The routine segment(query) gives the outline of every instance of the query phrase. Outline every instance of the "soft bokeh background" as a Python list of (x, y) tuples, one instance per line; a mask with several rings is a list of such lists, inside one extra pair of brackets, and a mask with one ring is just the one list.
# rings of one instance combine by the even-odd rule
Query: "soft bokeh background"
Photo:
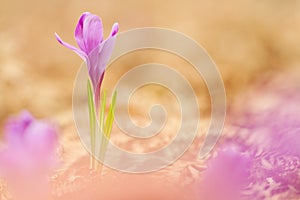
[[(25, 108), (33, 112), (37, 116), (43, 117), (71, 116), (72, 89), (74, 80), (81, 63), (80, 58), (69, 50), (60, 46), (54, 38), (54, 32), (58, 32), (66, 41), (75, 44), (73, 37), (77, 20), (82, 12), (89, 11), (97, 14), (103, 18), (105, 36), (109, 33), (111, 26), (114, 22), (119, 22), (121, 32), (134, 28), (152, 26), (163, 27), (177, 30), (193, 38), (205, 48), (217, 64), (223, 77), (227, 91), (229, 106), (232, 99), (262, 76), (269, 76), (273, 73), (279, 73), (290, 68), (299, 68), (300, 58), (300, 2), (296, 0), (281, 1), (277, 0), (268, 0), (256, 1), (252, 0), (208, 1), (197, 0), (185, 1), (163, 0), (143, 1), (135, 0), (123, 1), (119, 0), (99, 1), (95, 0), (85, 1), (79, 0), (67, 1), (54, 0), (50, 1), (40, 0), (29, 0), (25, 1), (11, 0), (1, 0), (0, 13), (0, 108), (0, 124), (3, 125), (4, 119), (9, 115), (16, 113)], [(133, 59), (126, 62), (126, 66), (135, 64)]]
[[(76, 160), (80, 170), (63, 173), (61, 180), (69, 179), (74, 172), (74, 177), (80, 177), (82, 163), (88, 164), (88, 155), (78, 140), (72, 118), (72, 90), (76, 74), (82, 62), (80, 58), (68, 49), (64, 48), (55, 40), (54, 32), (58, 33), (67, 42), (75, 44), (73, 36), (77, 21), (82, 12), (89, 11), (102, 17), (106, 37), (113, 23), (119, 22), (121, 32), (134, 28), (149, 27), (153, 26), (174, 29), (187, 35), (194, 39), (205, 48), (218, 66), (223, 78), (227, 94), (228, 112), (227, 120), (234, 117), (234, 112), (242, 112), (247, 104), (251, 110), (253, 104), (263, 104), (253, 111), (259, 114), (270, 103), (273, 97), (268, 96), (265, 91), (276, 87), (272, 93), (280, 94), (299, 83), (300, 63), (300, 0), (230, 0), (226, 1), (218, 0), (213, 1), (195, 0), (181, 1), (177, 0), (153, 1), (130, 0), (126, 1), (118, 0), (88, 0), (53, 0), (49, 1), (43, 0), (0, 0), (0, 128), (2, 129), (6, 118), (11, 115), (19, 113), (21, 109), (29, 109), (36, 117), (52, 118), (61, 126), (64, 134), (60, 141), (63, 147), (59, 149), (64, 161)], [(145, 51), (128, 55), (118, 60), (108, 72), (103, 85), (109, 88), (127, 70), (136, 66), (150, 61), (167, 64), (175, 68), (189, 79), (199, 98), (201, 114), (206, 117), (209, 110), (209, 97), (204, 83), (195, 78), (190, 67), (176, 56), (154, 51)], [(178, 108), (175, 104), (174, 96), (156, 87), (150, 87), (133, 100), (131, 110), (138, 118), (149, 102), (142, 101), (141, 97), (147, 100), (156, 100), (160, 99), (170, 113), (177, 114)], [(170, 172), (176, 181), (181, 181), (177, 176), (182, 176), (183, 183), (187, 181), (187, 177), (193, 176), (198, 177), (201, 170), (196, 170), (185, 162), (192, 160), (191, 165), (199, 166), (190, 157), (186, 156), (164, 171), (164, 176)], [(117, 187), (121, 190), (129, 186), (144, 186), (143, 181), (137, 181), (130, 176), (125, 176)], [(178, 126), (178, 118), (174, 117), (165, 132), (172, 132)], [(116, 138), (125, 144), (120, 147), (135, 146), (128, 143), (128, 139), (120, 136)], [(159, 139), (152, 143), (142, 144), (137, 148), (151, 146), (161, 144)], [(100, 184), (102, 190), (110, 195), (123, 195), (111, 192)], [(230, 126), (226, 126), (224, 133), (232, 132)], [(73, 199), (83, 199), (75, 193)], [(199, 132), (204, 133), (205, 126), (200, 128)], [(106, 176), (108, 180), (115, 180), (110, 176)], [(116, 187), (115, 181), (111, 181), (111, 185)], [(204, 126), (208, 124), (205, 118)], [(58, 184), (58, 189), (64, 188)], [(95, 199), (99, 198), (95, 192)], [(292, 88), (291, 92), (298, 91)], [(159, 180), (162, 175), (158, 173)], [(78, 194), (83, 193), (80, 189)]]

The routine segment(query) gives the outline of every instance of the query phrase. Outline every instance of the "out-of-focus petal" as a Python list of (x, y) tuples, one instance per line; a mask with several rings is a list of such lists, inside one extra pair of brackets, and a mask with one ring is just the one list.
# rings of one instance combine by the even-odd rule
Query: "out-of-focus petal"
[(57, 132), (56, 128), (52, 123), (35, 119), (27, 112), (23, 112), (18, 116), (11, 119), (6, 125), (6, 134), (19, 142), (17, 144), (8, 140), (5, 148), (0, 153), (0, 176), (5, 179), (9, 190), (16, 200), (31, 199), (48, 199), (48, 194), (50, 194), (49, 182), (47, 180), (48, 173), (53, 168), (56, 163), (55, 154), (55, 150), (57, 142)]
[(6, 157), (5, 152), (0, 152), (0, 164), (1, 162), (0, 169), (0, 177), (4, 177), (7, 172), (5, 171), (7, 171), (5, 166), (7, 166), (7, 161)]
[(57, 145), (57, 139), (58, 139), (56, 127), (52, 124), (48, 122), (42, 121), (37, 121), (31, 124), (31, 125), (26, 131), (24, 135), (24, 142), (26, 146), (31, 153), (37, 155), (45, 157), (40, 159), (44, 160), (43, 159), (47, 157), (53, 153)]
[(79, 49), (65, 42), (59, 37), (57, 33), (55, 33), (55, 36), (58, 42), (64, 46), (72, 50), (77, 54), (84, 60), (86, 61), (87, 59), (87, 54)]
[(23, 111), (19, 116), (11, 118), (7, 121), (4, 130), (4, 134), (7, 141), (9, 145), (15, 145), (17, 146), (21, 144), (19, 143), (22, 143), (24, 132), (26, 129), (34, 120), (33, 116), (28, 112), (27, 111)]
[(238, 148), (232, 147), (228, 147), (218, 152), (218, 154), (216, 157), (209, 161), (207, 170), (204, 172), (203, 177), (201, 184), (201, 195), (203, 199), (216, 200), (222, 199), (225, 200), (241, 200), (242, 189), (246, 187), (250, 182), (250, 169), (252, 162), (249, 156), (244, 153), (239, 152)]

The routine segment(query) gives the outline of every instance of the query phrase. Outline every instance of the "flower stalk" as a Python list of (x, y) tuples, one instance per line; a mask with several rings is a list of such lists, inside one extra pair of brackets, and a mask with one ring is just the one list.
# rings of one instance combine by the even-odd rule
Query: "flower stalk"
[[(114, 113), (116, 101), (117, 93), (116, 91), (114, 92), (107, 116), (105, 116), (106, 106), (106, 91), (104, 91), (101, 101), (101, 105), (98, 112), (99, 114), (99, 118), (97, 121), (97, 114), (93, 98), (92, 86), (90, 80), (88, 80), (87, 83), (88, 98), (88, 102), (90, 125), (90, 135), (91, 149), (90, 168), (96, 170), (101, 171), (102, 167), (101, 161), (104, 161), (106, 151), (110, 137), (112, 129), (114, 118)], [(100, 148), (96, 149), (97, 146), (96, 139), (99, 139), (101, 142)], [(99, 162), (94, 158), (98, 153)]]
[(90, 161), (90, 168), (93, 168), (94, 164), (94, 160), (93, 155), (95, 155), (95, 143), (96, 123), (95, 106), (93, 96), (92, 87), (89, 79), (87, 82), (88, 100), (89, 119), (90, 123), (90, 134), (91, 150), (92, 156), (91, 154)]

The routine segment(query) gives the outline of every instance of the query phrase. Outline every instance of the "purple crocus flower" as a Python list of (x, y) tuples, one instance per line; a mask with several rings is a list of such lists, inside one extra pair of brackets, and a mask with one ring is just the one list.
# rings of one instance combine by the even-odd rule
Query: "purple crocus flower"
[(97, 16), (88, 12), (84, 12), (81, 16), (78, 22), (77, 26), (75, 30), (75, 39), (79, 48), (77, 48), (65, 42), (55, 33), (57, 40), (64, 46), (72, 50), (76, 53), (87, 63), (88, 71), (93, 86), (94, 92), (94, 97), (96, 108), (98, 108), (99, 102), (100, 89), (102, 81), (104, 76), (105, 68), (108, 62), (113, 49), (117, 33), (119, 28), (118, 23), (115, 23), (112, 28), (111, 32), (109, 36), (106, 40), (103, 40), (103, 28), (101, 19)]
[(50, 170), (55, 166), (56, 162), (55, 153), (57, 145), (57, 128), (51, 123), (46, 121), (36, 120), (29, 112), (23, 111), (18, 117), (12, 118), (5, 124), (4, 134), (6, 146), (0, 153), (0, 177), (4, 178), (7, 182), (8, 188), (16, 200), (31, 199), (48, 199), (50, 194), (49, 187), (49, 183), (47, 180)]

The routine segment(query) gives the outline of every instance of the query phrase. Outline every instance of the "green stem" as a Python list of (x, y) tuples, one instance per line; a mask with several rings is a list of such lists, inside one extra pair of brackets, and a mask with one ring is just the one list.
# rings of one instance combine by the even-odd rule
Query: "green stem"
[[(101, 145), (99, 151), (100, 161), (104, 161), (105, 156), (112, 129), (114, 118), (114, 111), (115, 109), (117, 92), (115, 91), (112, 98), (112, 102), (109, 108), (109, 110), (106, 118), (105, 116), (106, 104), (106, 91), (104, 91), (103, 95), (101, 98), (101, 103), (99, 113), (99, 125), (98, 134), (100, 137), (101, 141)], [(97, 119), (95, 110), (96, 110), (94, 102), (94, 97), (91, 82), (89, 79), (87, 83), (88, 99), (88, 105), (90, 124), (90, 137), (91, 147), (90, 168), (93, 169), (97, 169), (101, 172), (102, 167), (102, 163), (97, 163), (94, 158), (96, 149), (96, 131)]]
[[(99, 151), (100, 161), (103, 161), (102, 156), (102, 148), (104, 144), (104, 133), (103, 135), (104, 127), (105, 118), (106, 102), (106, 89), (103, 93), (103, 95), (101, 99), (101, 105), (99, 113), (100, 113), (99, 118), (99, 135), (101, 140), (101, 144), (100, 149)], [(98, 171), (101, 171), (102, 167), (102, 164), (100, 163), (99, 162), (97, 167)]]
[(95, 146), (95, 141), (96, 123), (96, 119), (95, 106), (94, 101), (92, 88), (90, 80), (89, 79), (87, 83), (88, 99), (89, 116), (90, 122), (90, 133), (91, 151), (90, 164), (90, 168), (93, 168), (94, 164)]

